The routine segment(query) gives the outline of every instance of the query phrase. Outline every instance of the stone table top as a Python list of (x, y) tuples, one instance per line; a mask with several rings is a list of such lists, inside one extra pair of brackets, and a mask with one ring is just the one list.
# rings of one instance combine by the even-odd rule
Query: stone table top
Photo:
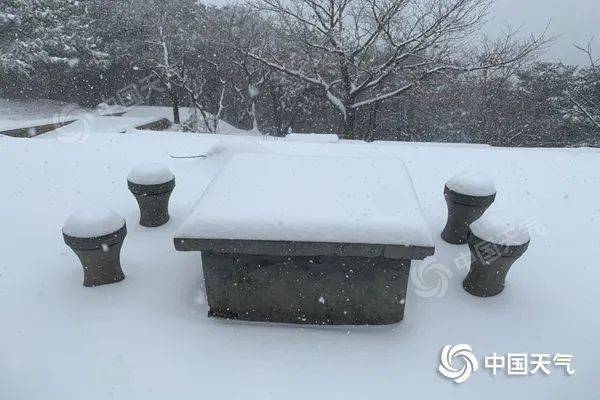
[(237, 154), (232, 157), (209, 185), (176, 235), (175, 245), (178, 250), (209, 250), (253, 254), (356, 256), (421, 259), (433, 253), (434, 244), (422, 214), (410, 177), (402, 160), (397, 158), (330, 157), (265, 154)]

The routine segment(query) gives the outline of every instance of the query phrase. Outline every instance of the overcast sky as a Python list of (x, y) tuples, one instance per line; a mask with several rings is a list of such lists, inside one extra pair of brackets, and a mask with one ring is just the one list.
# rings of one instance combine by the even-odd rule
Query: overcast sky
[(490, 35), (497, 35), (508, 23), (514, 27), (522, 26), (521, 31), (525, 34), (534, 33), (543, 31), (547, 24), (550, 23), (550, 32), (560, 36), (549, 48), (545, 57), (549, 61), (561, 61), (573, 64), (586, 62), (586, 57), (573, 47), (573, 42), (585, 46), (594, 34), (594, 48), (596, 57), (600, 57), (600, 0), (496, 0), (495, 8), (487, 27)]
[[(594, 54), (600, 58), (600, 0), (496, 0), (495, 7), (484, 30), (491, 37), (497, 36), (505, 29), (507, 24), (514, 28), (520, 27), (523, 35), (527, 36), (532, 33), (541, 33), (549, 23), (549, 33), (560, 36), (548, 49), (544, 59), (548, 61), (561, 61), (571, 64), (587, 63), (586, 57), (578, 50), (574, 48), (573, 44), (586, 45), (594, 35)], [(223, 5), (237, 0), (203, 0), (209, 3)]]

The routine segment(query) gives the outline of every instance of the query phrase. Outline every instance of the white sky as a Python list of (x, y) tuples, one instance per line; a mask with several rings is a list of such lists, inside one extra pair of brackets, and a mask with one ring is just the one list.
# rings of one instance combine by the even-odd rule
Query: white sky
[(487, 30), (490, 36), (497, 35), (508, 23), (513, 27), (521, 27), (521, 31), (524, 35), (543, 31), (546, 25), (550, 24), (550, 34), (560, 35), (558, 39), (552, 44), (544, 58), (550, 61), (562, 61), (569, 64), (584, 63), (588, 61), (582, 53), (573, 47), (573, 43), (585, 46), (595, 34), (594, 45), (594, 54), (600, 58), (600, 0), (496, 0), (495, 8), (487, 25)]

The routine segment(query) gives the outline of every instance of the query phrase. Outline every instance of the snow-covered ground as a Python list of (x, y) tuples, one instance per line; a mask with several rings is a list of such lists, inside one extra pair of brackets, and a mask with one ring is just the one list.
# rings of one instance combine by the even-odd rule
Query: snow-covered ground
[[(406, 164), (436, 246), (435, 256), (412, 265), (404, 322), (395, 325), (375, 327), (321, 327), (237, 322), (208, 318), (199, 253), (175, 252), (172, 238), (209, 182), (227, 161), (227, 152), (218, 152), (207, 158), (173, 159), (168, 154), (206, 154), (223, 136), (131, 131), (121, 135), (113, 129), (98, 131), (92, 127), (80, 140), (69, 142), (49, 133), (27, 140), (0, 136), (0, 167), (3, 179), (0, 206), (0, 398), (9, 400), (60, 399), (268, 399), (456, 398), (469, 399), (552, 398), (588, 399), (600, 397), (597, 368), (600, 340), (600, 271), (597, 264), (600, 257), (600, 151), (589, 149), (511, 149), (464, 145), (354, 142), (308, 143), (254, 138), (264, 149), (281, 154), (402, 158)], [(461, 284), (467, 270), (456, 263), (467, 247), (445, 244), (439, 237), (446, 219), (443, 183), (458, 171), (476, 169), (493, 177), (498, 193), (492, 208), (528, 220), (532, 238), (528, 252), (512, 267), (503, 294), (482, 300), (465, 292)], [(122, 265), (127, 278), (118, 284), (84, 289), (80, 262), (63, 241), (60, 229), (72, 211), (95, 204), (111, 207), (127, 220), (128, 232), (122, 251)], [(137, 205), (125, 182), (132, 167), (143, 162), (158, 162), (169, 166), (178, 181), (171, 200), (171, 221), (160, 228), (144, 228), (138, 225)], [(501, 371), (496, 377), (483, 368), (481, 357), (495, 353), (573, 353), (573, 376), (553, 367), (551, 375), (507, 376)], [(461, 385), (455, 384), (437, 372), (443, 345), (469, 343), (480, 360), (480, 369)], [(126, 117), (148, 117), (149, 109), (139, 109)]]

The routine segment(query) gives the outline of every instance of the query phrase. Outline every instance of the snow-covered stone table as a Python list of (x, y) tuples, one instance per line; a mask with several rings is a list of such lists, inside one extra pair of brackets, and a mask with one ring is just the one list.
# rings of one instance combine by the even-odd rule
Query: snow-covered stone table
[(412, 182), (403, 162), (396, 158), (374, 158), (289, 156), (270, 154), (236, 154), (221, 170), (207, 188), (174, 239), (176, 249), (182, 251), (201, 251), (207, 297), (210, 308), (209, 315), (247, 320), (321, 324), (386, 324), (402, 321), (411, 260), (422, 259), (434, 253), (434, 246), (413, 188)]

